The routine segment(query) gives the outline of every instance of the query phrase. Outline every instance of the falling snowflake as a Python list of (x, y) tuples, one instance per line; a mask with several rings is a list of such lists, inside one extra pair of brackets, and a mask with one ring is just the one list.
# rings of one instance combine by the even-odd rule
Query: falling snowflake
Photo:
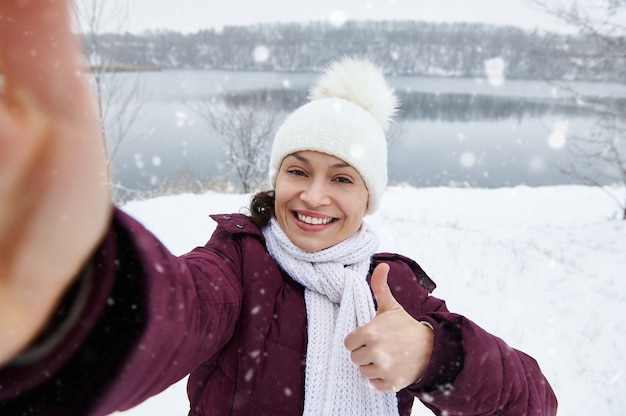
[(176, 111), (175, 113), (176, 123), (177, 127), (182, 127), (186, 125), (188, 121), (188, 115), (184, 112), (180, 111)]
[(137, 168), (138, 169), (143, 169), (145, 165), (143, 161), (142, 156), (141, 154), (135, 154), (134, 157), (135, 165)]
[(255, 62), (260, 63), (265, 62), (269, 59), (270, 53), (269, 49), (267, 46), (263, 45), (259, 45), (254, 48), (253, 53), (253, 58)]
[(358, 160), (363, 158), (365, 156), (366, 152), (365, 148), (362, 144), (356, 143), (349, 147), (349, 153), (354, 160)]
[(565, 146), (567, 139), (567, 135), (569, 128), (569, 122), (566, 120), (562, 120), (554, 123), (552, 127), (551, 132), (548, 138), (548, 144), (551, 148), (555, 149), (559, 149)]
[(484, 60), (484, 66), (486, 75), (489, 83), (493, 86), (500, 86), (504, 83), (505, 77), (504, 73), (506, 68), (505, 61), (500, 57)]
[(339, 27), (343, 26), (347, 19), (345, 12), (341, 10), (335, 10), (330, 14), (328, 19), (331, 25), (335, 27)]
[(459, 163), (465, 168), (469, 168), (473, 167), (476, 163), (476, 157), (474, 153), (467, 151), (469, 152), (464, 152), (460, 157), (459, 159)]

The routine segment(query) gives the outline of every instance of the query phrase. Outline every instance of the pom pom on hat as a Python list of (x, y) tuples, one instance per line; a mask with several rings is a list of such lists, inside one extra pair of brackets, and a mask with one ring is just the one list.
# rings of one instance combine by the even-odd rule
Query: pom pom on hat
[(343, 60), (334, 62), (329, 65), (323, 75), (318, 79), (316, 84), (310, 91), (308, 99), (312, 100), (336, 97), (356, 103), (365, 110), (380, 124), (383, 131), (387, 131), (391, 120), (397, 114), (398, 100), (393, 89), (389, 87), (380, 68), (375, 65), (370, 61), (364, 59), (344, 58)]
[(338, 61), (331, 63), (309, 92), (309, 102), (296, 110), (280, 127), (275, 137), (271, 153), (269, 174), (271, 185), (275, 187), (277, 174), (283, 159), (288, 155), (298, 151), (312, 150), (332, 155), (348, 163), (360, 173), (368, 189), (369, 197), (368, 213), (373, 213), (378, 207), (387, 182), (387, 145), (385, 134), (392, 118), (397, 113), (398, 101), (393, 89), (388, 85), (380, 68), (366, 59), (349, 57), (345, 57)]

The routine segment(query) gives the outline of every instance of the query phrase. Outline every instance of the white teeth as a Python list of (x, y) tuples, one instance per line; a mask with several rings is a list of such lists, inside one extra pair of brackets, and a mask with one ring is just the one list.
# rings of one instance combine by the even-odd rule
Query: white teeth
[(308, 224), (315, 225), (324, 225), (330, 223), (332, 220), (332, 218), (316, 218), (299, 214), (300, 213), (297, 213), (297, 217), (299, 220)]

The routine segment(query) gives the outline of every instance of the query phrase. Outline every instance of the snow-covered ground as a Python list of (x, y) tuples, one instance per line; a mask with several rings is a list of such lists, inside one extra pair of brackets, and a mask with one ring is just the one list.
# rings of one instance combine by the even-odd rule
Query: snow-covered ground
[[(621, 200), (625, 189), (603, 189), (579, 186), (521, 187), (494, 189), (474, 189), (389, 187), (380, 210), (366, 219), (377, 230), (381, 240), (381, 251), (395, 251), (416, 259), (438, 285), (435, 295), (446, 300), (450, 310), (464, 314), (513, 346), (535, 356), (557, 393), (560, 415), (577, 416), (626, 414), (626, 228), (626, 221), (620, 221), (621, 213), (604, 191), (612, 192)], [(215, 226), (208, 214), (243, 211), (251, 195), (208, 193), (203, 195), (179, 195), (129, 203), (123, 208), (148, 226), (174, 253), (183, 253), (207, 240)], [(186, 415), (188, 407), (183, 381), (134, 409), (123, 412), (124, 416)], [(431, 414), (419, 403), (415, 404), (413, 415)]]

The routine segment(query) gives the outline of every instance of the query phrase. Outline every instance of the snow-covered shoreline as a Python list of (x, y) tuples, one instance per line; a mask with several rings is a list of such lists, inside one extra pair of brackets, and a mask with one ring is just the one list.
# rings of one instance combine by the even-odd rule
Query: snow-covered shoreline
[[(626, 357), (622, 343), (626, 326), (626, 221), (621, 221), (621, 211), (602, 189), (582, 186), (520, 187), (489, 189), (430, 188), (395, 187), (388, 188), (379, 211), (365, 220), (377, 230), (381, 240), (381, 251), (395, 251), (415, 259), (438, 285), (434, 295), (446, 300), (450, 310), (463, 314), (506, 341), (536, 358), (556, 391), (562, 415), (626, 415), (625, 379)], [(251, 196), (209, 192), (202, 195), (184, 194), (128, 203), (122, 208), (146, 225), (175, 253), (181, 254), (206, 241), (216, 226), (208, 214), (244, 211)], [(187, 402), (183, 383), (179, 383), (160, 395), (123, 414), (129, 416), (187, 414)], [(417, 402), (413, 415), (431, 414)], [(606, 188), (622, 199), (624, 189)]]

